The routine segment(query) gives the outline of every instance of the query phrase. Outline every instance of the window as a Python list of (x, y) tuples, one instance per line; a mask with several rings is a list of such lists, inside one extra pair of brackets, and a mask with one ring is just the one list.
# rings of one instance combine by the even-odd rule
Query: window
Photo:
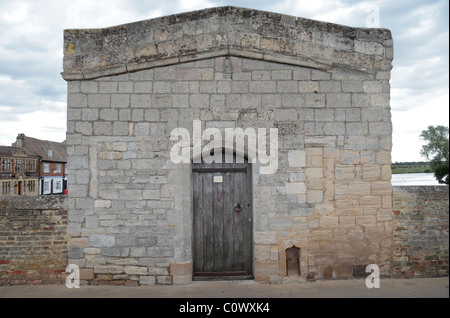
[(32, 193), (30, 192), (35, 192), (35, 181), (33, 180), (31, 180), (27, 182), (26, 188), (27, 192)]
[(62, 165), (58, 164), (57, 163), (55, 173), (61, 173), (61, 166)]
[(10, 194), (11, 186), (9, 181), (5, 181), (7, 182), (2, 182), (2, 195), (6, 195)]
[(50, 182), (48, 181), (46, 182), (44, 182), (44, 193), (46, 193), (50, 192)]
[(52, 157), (52, 151), (50, 148), (48, 151), (48, 156), (51, 157)]
[(28, 160), (27, 171), (31, 172), (35, 172), (36, 170), (36, 160)]
[(11, 171), (10, 163), (10, 159), (6, 158), (2, 158), (2, 162), (1, 163), (2, 167), (2, 171)]
[(2, 158), (1, 161), (1, 175), (4, 176), (9, 176), (11, 172), (11, 159), (7, 158)]
[(56, 181), (55, 186), (55, 190), (60, 191), (62, 190), (62, 182), (60, 181)]
[(44, 164), (44, 173), (50, 173), (50, 164)]
[(25, 170), (25, 159), (16, 159), (15, 162), (15, 171), (18, 172), (24, 172)]

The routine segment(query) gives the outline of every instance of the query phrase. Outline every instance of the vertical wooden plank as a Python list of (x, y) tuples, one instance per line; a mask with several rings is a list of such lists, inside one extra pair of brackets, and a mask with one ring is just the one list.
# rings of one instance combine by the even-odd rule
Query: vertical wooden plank
[(249, 275), (253, 275), (253, 226), (252, 187), (252, 176), (251, 165), (248, 163), (246, 163), (247, 169), (247, 173), (243, 173), (244, 177), (244, 191), (245, 195), (244, 204), (243, 208), (245, 212), (245, 223), (243, 237), (244, 235), (244, 266)]
[(228, 172), (224, 174), (224, 234), (224, 271), (233, 271), (234, 257), (234, 229), (233, 225), (234, 221), (234, 203), (233, 199), (234, 191), (233, 193), (234, 183), (234, 173)]
[[(235, 224), (236, 228), (235, 243), (235, 258), (234, 271), (244, 271), (244, 260), (243, 237), (244, 218), (243, 207), (241, 212), (234, 212), (236, 221)], [(236, 172), (235, 175), (234, 198), (235, 204), (240, 203), (242, 208), (243, 200), (243, 172)]]
[[(213, 222), (214, 228), (214, 271), (219, 272), (223, 271), (223, 182), (214, 182), (214, 177), (216, 176), (220, 177), (223, 174), (220, 172), (214, 172), (213, 175), (213, 208), (214, 218)], [(213, 166), (218, 168), (223, 167), (224, 163), (223, 158), (223, 154), (221, 154), (222, 159), (222, 163), (213, 162)]]
[(214, 229), (213, 224), (212, 187), (212, 173), (201, 173), (203, 181), (203, 191), (204, 223), (203, 235), (204, 237), (203, 241), (204, 243), (204, 260), (203, 258), (204, 270), (206, 272), (212, 272), (214, 268)]
[[(214, 249), (214, 271), (217, 272), (223, 271), (223, 256), (223, 238), (224, 234), (223, 221), (223, 181), (221, 182), (213, 182), (212, 203), (213, 201), (213, 215)], [(221, 176), (221, 173), (213, 173), (213, 179), (215, 175), (216, 176)]]
[(203, 186), (201, 173), (192, 172), (193, 184), (193, 271), (198, 272), (203, 271), (203, 213), (202, 200)]

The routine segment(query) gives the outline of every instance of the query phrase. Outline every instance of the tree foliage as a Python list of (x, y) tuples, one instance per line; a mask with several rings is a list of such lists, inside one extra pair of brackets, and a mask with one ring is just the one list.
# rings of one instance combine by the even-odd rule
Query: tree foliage
[(426, 144), (422, 146), (421, 155), (425, 157), (430, 160), (430, 165), (434, 172), (436, 178), (439, 182), (443, 182), (447, 184), (450, 182), (449, 177), (449, 128), (444, 126), (439, 125), (437, 126), (429, 126), (427, 130), (423, 130), (420, 136), (422, 140), (426, 142)]

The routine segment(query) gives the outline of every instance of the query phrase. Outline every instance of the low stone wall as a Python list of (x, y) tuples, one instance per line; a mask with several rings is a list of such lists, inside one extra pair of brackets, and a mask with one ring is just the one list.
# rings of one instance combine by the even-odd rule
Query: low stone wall
[(397, 278), (428, 277), (448, 276), (449, 272), (449, 188), (445, 186), (395, 186), (393, 190), (393, 206), (394, 212), (393, 235), (394, 239), (393, 262), (393, 269), (392, 276)]
[(0, 197), (0, 285), (35, 284), (49, 284), (62, 283), (65, 278), (65, 269), (68, 263), (67, 242), (66, 234), (67, 230), (67, 201), (65, 196), (13, 196), (9, 197)]
[[(63, 283), (66, 276), (65, 269), (68, 263), (67, 236), (67, 201), (65, 196), (12, 196), (0, 198), (0, 285), (29, 284), (56, 284)], [(393, 229), (393, 266), (392, 277), (397, 278), (429, 277), (448, 276), (449, 272), (449, 217), (449, 189), (445, 186), (394, 186), (393, 191), (393, 204), (394, 208)]]

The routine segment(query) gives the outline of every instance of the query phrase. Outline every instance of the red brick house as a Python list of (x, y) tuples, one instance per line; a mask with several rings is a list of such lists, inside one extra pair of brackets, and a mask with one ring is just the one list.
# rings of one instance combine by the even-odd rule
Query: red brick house
[(13, 146), (24, 150), (29, 154), (35, 155), (39, 157), (39, 194), (63, 194), (65, 189), (67, 188), (66, 168), (67, 156), (65, 142), (62, 143), (38, 139), (19, 134)]

